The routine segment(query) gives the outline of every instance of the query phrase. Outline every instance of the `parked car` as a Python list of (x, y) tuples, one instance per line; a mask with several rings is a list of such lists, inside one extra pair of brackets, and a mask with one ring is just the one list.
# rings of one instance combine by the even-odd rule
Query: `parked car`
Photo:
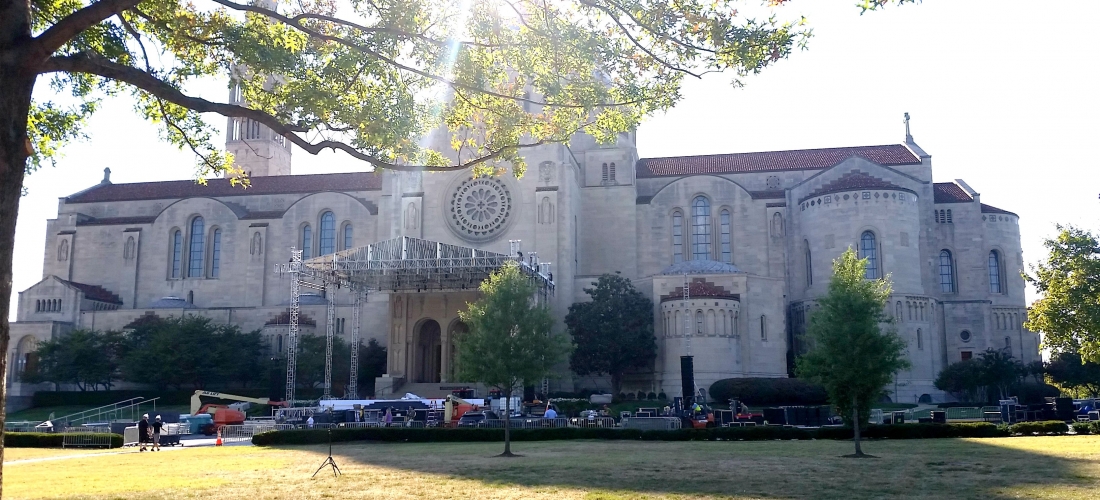
[(495, 412), (486, 410), (487, 411), (473, 411), (464, 413), (458, 420), (457, 427), (461, 428), (478, 427), (484, 422), (488, 420), (499, 420), (499, 416)]

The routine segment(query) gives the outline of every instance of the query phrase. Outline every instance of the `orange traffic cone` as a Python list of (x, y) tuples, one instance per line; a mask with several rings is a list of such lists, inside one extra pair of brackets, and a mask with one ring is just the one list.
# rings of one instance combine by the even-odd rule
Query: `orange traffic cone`
[(221, 446), (223, 445), (222, 434), (221, 436), (221, 432), (220, 428), (217, 432), (217, 437), (215, 445), (217, 446)]

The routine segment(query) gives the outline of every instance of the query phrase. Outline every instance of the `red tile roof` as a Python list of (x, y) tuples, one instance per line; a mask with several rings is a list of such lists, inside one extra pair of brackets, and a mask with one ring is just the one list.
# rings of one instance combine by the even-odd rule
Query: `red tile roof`
[(982, 203), (981, 206), (981, 212), (983, 213), (1002, 214), (1016, 216), (1018, 217), (1018, 215), (1012, 212), (995, 207)]
[(934, 203), (957, 203), (972, 202), (973, 200), (962, 188), (953, 182), (945, 183), (934, 183)]
[[(704, 278), (693, 278), (689, 285), (689, 298), (713, 298), (739, 301), (739, 294), (732, 293), (721, 286), (705, 280)], [(676, 288), (668, 294), (661, 296), (661, 302), (683, 299), (683, 287), (681, 286)]]
[(67, 203), (83, 203), (163, 199), (178, 199), (194, 197), (220, 197), (320, 192), (329, 191), (358, 191), (377, 190), (381, 188), (382, 176), (371, 172), (253, 177), (249, 189), (231, 186), (228, 179), (209, 179), (205, 186), (190, 180), (118, 184), (103, 184), (65, 198)]
[(839, 178), (822, 186), (810, 194), (798, 201), (801, 203), (814, 197), (843, 191), (873, 189), (883, 189), (908, 192), (913, 193), (913, 191), (896, 185), (890, 182), (867, 174), (858, 170), (852, 170)]
[(120, 297), (113, 293), (99, 286), (86, 284), (64, 280), (59, 280), (83, 292), (86, 299), (96, 301), (122, 305), (123, 303)]
[(920, 164), (920, 159), (904, 145), (888, 145), (798, 150), (711, 155), (641, 159), (635, 164), (637, 178), (702, 174), (709, 174), (824, 169), (835, 165), (853, 156), (858, 156), (881, 165), (903, 165)]

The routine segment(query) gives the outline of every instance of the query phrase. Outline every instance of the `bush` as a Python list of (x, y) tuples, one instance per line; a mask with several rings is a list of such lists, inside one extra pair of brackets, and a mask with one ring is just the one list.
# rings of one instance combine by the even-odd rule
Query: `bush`
[(1043, 404), (1046, 398), (1057, 398), (1060, 394), (1059, 389), (1051, 385), (1028, 382), (1019, 384), (1016, 388), (1014, 392), (1021, 404), (1029, 405), (1032, 404)]
[(711, 385), (710, 392), (712, 399), (720, 404), (725, 404), (731, 399), (737, 399), (749, 405), (815, 405), (828, 404), (827, 395), (824, 388), (801, 379), (789, 378), (734, 378), (720, 380)]
[(666, 393), (662, 392), (661, 392), (657, 394), (657, 399), (661, 401), (668, 401), (668, 399)]
[[(60, 433), (6, 432), (4, 434), (4, 446), (12, 448), (62, 448), (64, 434)], [(116, 434), (111, 434), (111, 448), (117, 448), (123, 446), (123, 436)]]
[[(1086, 435), (1093, 434), (1092, 430), (1093, 424), (1092, 422), (1075, 422), (1070, 424), (1074, 432), (1079, 435)], [(1100, 424), (1096, 427), (1100, 428)]]
[(1059, 421), (1038, 421), (1036, 422), (1022, 422), (1009, 426), (1008, 429), (1011, 434), (1016, 434), (1028, 436), (1036, 434), (1043, 435), (1050, 434), (1059, 435), (1066, 434), (1070, 428), (1065, 422)]
[(657, 399), (657, 394), (654, 392), (649, 392), (646, 399), (652, 401), (658, 400)]

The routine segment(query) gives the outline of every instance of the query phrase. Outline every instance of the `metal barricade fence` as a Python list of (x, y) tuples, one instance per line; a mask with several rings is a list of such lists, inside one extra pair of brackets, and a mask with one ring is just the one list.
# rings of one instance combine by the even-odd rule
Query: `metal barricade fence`
[(72, 447), (101, 447), (110, 448), (112, 435), (108, 428), (98, 427), (70, 427), (61, 431), (63, 435), (62, 442), (63, 448)]
[(633, 417), (623, 420), (622, 425), (622, 429), (655, 430), (679, 430), (682, 426), (681, 419), (674, 417)]
[(138, 444), (139, 438), (139, 433), (138, 428), (135, 424), (135, 426), (125, 427), (123, 435), (123, 446), (134, 446)]
[(616, 423), (614, 419), (610, 417), (599, 417), (595, 418), (580, 417), (571, 419), (570, 424), (575, 427), (588, 428), (616, 427)]
[(275, 424), (265, 424), (263, 425), (229, 425), (223, 426), (220, 430), (223, 443), (230, 443), (235, 442), (250, 441), (254, 435), (260, 433), (268, 431), (275, 430)]
[(359, 428), (380, 427), (383, 425), (379, 422), (347, 422), (338, 424), (338, 428)]

